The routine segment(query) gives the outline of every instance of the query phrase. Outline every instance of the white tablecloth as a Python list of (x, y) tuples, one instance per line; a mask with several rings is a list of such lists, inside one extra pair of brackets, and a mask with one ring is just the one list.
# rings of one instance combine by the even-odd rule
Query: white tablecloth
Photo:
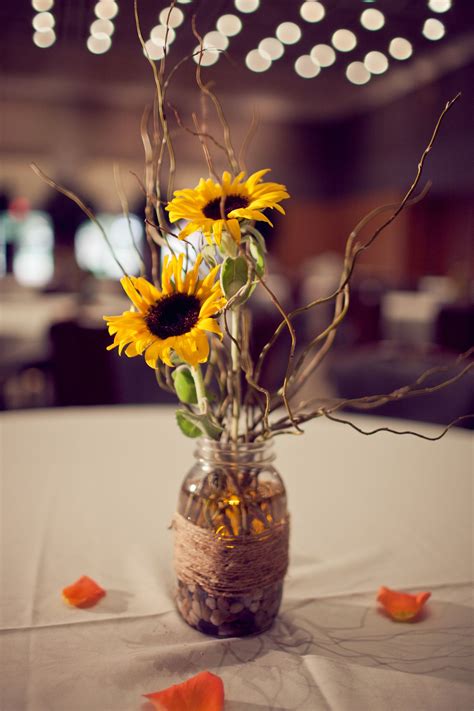
[[(335, 423), (320, 420), (307, 425), (305, 437), (277, 437), (277, 463), (287, 485), (292, 520), (291, 561), (281, 614), (272, 629), (259, 637), (225, 640), (211, 639), (191, 629), (178, 616), (173, 606), (172, 533), (167, 529), (175, 507), (179, 485), (192, 460), (193, 442), (182, 437), (175, 425), (172, 410), (152, 407), (13, 413), (2, 416), (3, 527), (2, 546), (2, 710), (7, 711), (143, 711), (149, 707), (140, 695), (161, 689), (207, 669), (223, 677), (227, 711), (299, 710), (375, 711), (466, 710), (473, 708), (471, 661), (472, 467), (473, 439), (469, 431), (451, 431), (440, 443), (384, 434), (365, 437)], [(379, 585), (408, 590), (432, 590), (425, 617), (416, 624), (396, 624), (378, 611), (374, 598)], [(85, 574), (97, 580), (109, 593), (97, 606), (86, 610), (70, 608), (61, 601), (60, 589)], [(357, 422), (370, 429), (381, 421), (358, 418)], [(416, 425), (419, 431), (436, 433), (436, 429)]]

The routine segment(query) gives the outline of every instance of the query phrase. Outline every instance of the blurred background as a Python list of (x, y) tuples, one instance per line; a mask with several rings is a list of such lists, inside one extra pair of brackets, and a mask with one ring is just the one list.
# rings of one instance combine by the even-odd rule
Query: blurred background
[[(195, 111), (216, 138), (220, 132), (211, 107), (202, 103), (194, 80), (196, 40), (190, 18), (204, 37), (203, 78), (212, 82), (229, 120), (236, 152), (243, 146), (254, 116), (259, 126), (245, 155), (248, 172), (271, 166), (271, 179), (288, 185), (287, 216), (275, 218), (275, 229), (266, 232), (271, 260), (271, 283), (287, 310), (332, 292), (338, 281), (345, 241), (358, 220), (376, 207), (399, 201), (414, 179), (419, 159), (446, 102), (462, 91), (462, 97), (448, 114), (427, 164), (419, 189), (430, 179), (433, 185), (424, 199), (403, 212), (359, 262), (354, 276), (351, 310), (320, 373), (307, 384), (303, 397), (348, 397), (387, 392), (415, 380), (428, 367), (446, 367), (426, 383), (431, 385), (460, 371), (454, 360), (474, 342), (474, 154), (472, 138), (474, 46), (474, 2), (464, 0), (179, 0), (171, 14), (166, 0), (138, 0), (140, 22), (149, 55), (158, 62), (166, 49), (168, 69), (187, 56), (177, 70), (169, 94), (171, 116), (175, 106), (185, 126), (191, 127)], [(113, 167), (117, 163), (131, 212), (132, 231), (139, 246), (143, 239), (143, 198), (137, 178), (144, 176), (140, 124), (143, 109), (153, 101), (153, 78), (136, 34), (132, 0), (1, 0), (2, 101), (0, 199), (0, 409), (157, 402), (167, 399), (156, 387), (153, 372), (139, 359), (128, 360), (105, 350), (109, 340), (101, 316), (120, 313), (128, 307), (118, 283), (119, 272), (99, 232), (74, 204), (43, 183), (28, 166), (34, 161), (55, 181), (75, 192), (97, 213), (121, 261), (132, 274), (140, 268), (117, 192)], [(470, 373), (446, 389), (379, 409), (378, 414), (441, 423), (474, 411), (474, 375)], [(175, 123), (173, 133), (178, 163), (176, 187), (192, 187), (207, 171), (198, 140)], [(252, 300), (256, 350), (269, 338), (279, 318), (263, 295)], [(331, 320), (330, 306), (322, 306), (302, 315), (296, 323), (300, 349)], [(282, 336), (268, 362), (265, 383), (278, 385), (283, 375), (288, 342)], [(368, 239), (381, 220), (379, 216), (361, 234)]]

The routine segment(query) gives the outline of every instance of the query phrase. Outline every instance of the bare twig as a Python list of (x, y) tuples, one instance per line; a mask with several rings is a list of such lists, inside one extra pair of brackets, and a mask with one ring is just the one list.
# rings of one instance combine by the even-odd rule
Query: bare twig
[(97, 227), (100, 231), (105, 241), (109, 248), (113, 258), (119, 268), (126, 277), (127, 273), (123, 266), (117, 257), (112, 246), (105, 230), (100, 222), (90, 208), (73, 192), (61, 186), (43, 172), (36, 163), (31, 163), (30, 166), (35, 173), (39, 177), (51, 187), (67, 197), (77, 205), (84, 213)]

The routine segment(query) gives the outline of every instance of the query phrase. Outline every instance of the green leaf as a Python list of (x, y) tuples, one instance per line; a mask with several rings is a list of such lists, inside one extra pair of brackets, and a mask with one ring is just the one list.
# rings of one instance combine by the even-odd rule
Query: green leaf
[(232, 237), (227, 231), (223, 230), (221, 237), (221, 242), (219, 246), (219, 249), (223, 257), (236, 257), (238, 254), (238, 245)]
[(182, 366), (173, 371), (172, 376), (174, 382), (176, 393), (180, 401), (189, 404), (197, 404), (197, 397), (195, 384), (193, 376), (190, 370), (187, 366)]
[(181, 430), (187, 437), (194, 438), (200, 437), (202, 434), (202, 430), (196, 426), (189, 420), (187, 411), (179, 410), (176, 413), (176, 420), (178, 425)]
[(216, 259), (215, 248), (213, 245), (206, 245), (202, 248), (201, 253), (206, 264), (211, 268), (215, 267), (217, 263)]
[(265, 251), (262, 247), (259, 241), (255, 238), (251, 237), (249, 241), (249, 247), (251, 256), (254, 263), (255, 271), (259, 277), (263, 277), (265, 270)]
[(248, 274), (248, 270), (247, 263), (244, 257), (239, 256), (235, 258), (227, 257), (224, 261), (221, 268), (220, 277), (221, 287), (223, 292), (227, 299), (232, 298), (241, 288), (247, 284)]
[(178, 425), (185, 435), (193, 438), (205, 435), (215, 440), (218, 440), (223, 429), (219, 424), (211, 419), (209, 415), (192, 413), (185, 410), (176, 410), (176, 417)]
[(267, 253), (266, 243), (264, 238), (260, 231), (253, 226), (248, 223), (245, 227), (245, 231), (249, 236), (249, 237), (257, 242), (262, 253), (265, 254)]

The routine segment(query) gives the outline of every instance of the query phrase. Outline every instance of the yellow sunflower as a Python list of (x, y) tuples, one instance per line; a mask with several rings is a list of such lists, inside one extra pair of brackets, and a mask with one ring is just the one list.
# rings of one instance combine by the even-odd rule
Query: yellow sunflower
[(166, 207), (169, 213), (169, 218), (172, 223), (185, 218), (190, 223), (179, 233), (179, 238), (183, 239), (193, 232), (201, 230), (211, 245), (214, 237), (215, 244), (220, 245), (223, 228), (227, 230), (236, 242), (240, 243), (241, 233), (239, 220), (244, 219), (267, 222), (272, 225), (269, 219), (261, 211), (267, 208), (276, 208), (280, 213), (285, 214), (283, 209), (278, 203), (289, 196), (284, 185), (271, 182), (266, 183), (261, 181), (269, 169), (256, 172), (244, 181), (244, 172), (239, 173), (233, 180), (229, 172), (223, 172), (222, 183), (216, 183), (209, 179), (202, 179), (194, 189), (182, 189), (174, 192), (174, 197)]
[(208, 331), (222, 337), (222, 332), (213, 316), (225, 305), (226, 301), (216, 278), (220, 266), (214, 267), (202, 281), (198, 273), (202, 258), (199, 254), (193, 268), (183, 276), (183, 254), (178, 258), (164, 258), (161, 283), (161, 290), (142, 277), (127, 276), (121, 279), (122, 287), (135, 307), (136, 311), (127, 311), (118, 316), (104, 316), (110, 335), (114, 335), (114, 341), (108, 350), (118, 347), (120, 355), (123, 349), (128, 357), (143, 355), (148, 365), (154, 369), (159, 359), (171, 366), (171, 351), (175, 352), (181, 359), (194, 366), (207, 360), (209, 354)]

